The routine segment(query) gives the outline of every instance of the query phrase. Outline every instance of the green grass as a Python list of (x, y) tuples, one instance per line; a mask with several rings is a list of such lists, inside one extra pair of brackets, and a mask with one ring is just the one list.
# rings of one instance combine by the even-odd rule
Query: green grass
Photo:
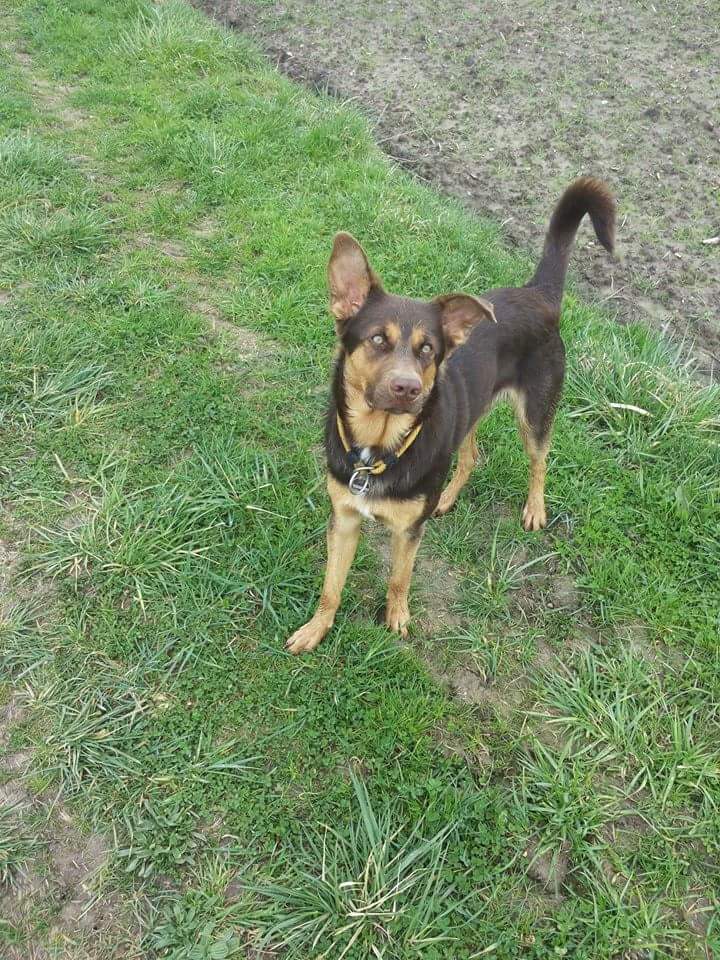
[[(510, 416), (498, 410), (479, 431), (485, 457), (454, 513), (435, 525), (423, 550), (428, 563), (455, 569), (459, 590), (443, 599), (454, 625), (437, 627), (434, 608), (444, 577), (416, 587), (414, 645), (404, 648), (372, 620), (381, 595), (378, 555), (363, 544), (336, 627), (315, 656), (299, 660), (284, 654), (283, 641), (313, 608), (322, 572), (326, 507), (318, 442), (334, 334), (325, 304), (324, 265), (333, 231), (344, 227), (362, 238), (389, 287), (420, 296), (524, 281), (530, 263), (503, 250), (498, 231), (407, 179), (380, 156), (358, 114), (291, 85), (261, 62), (251, 48), (181, 3), (13, 1), (0, 92), (0, 296), (3, 539), (22, 541), (24, 561), (12, 595), (0, 608), (3, 667), (32, 692), (33, 725), (23, 727), (39, 785), (60, 787), (96, 829), (115, 828), (108, 884), (126, 899), (146, 898), (142, 955), (174, 958), (242, 956), (248, 943), (284, 944), (287, 957), (587, 958), (704, 956), (720, 945), (712, 908), (700, 932), (686, 920), (694, 901), (718, 904), (719, 505), (719, 390), (703, 386), (643, 327), (616, 327), (600, 312), (568, 296), (562, 322), (571, 364), (548, 475), (550, 527), (542, 536), (522, 534), (518, 521), (528, 473)], [(476, 671), (488, 696), (462, 704), (438, 680), (462, 667)], [(534, 876), (535, 861), (567, 862), (557, 895)], [(575, 583), (570, 608), (558, 603), (557, 582)], [(85, 119), (67, 125), (57, 113), (62, 99)], [(31, 53), (32, 65), (19, 66), (10, 46)], [(238, 331), (212, 330), (211, 313)]]

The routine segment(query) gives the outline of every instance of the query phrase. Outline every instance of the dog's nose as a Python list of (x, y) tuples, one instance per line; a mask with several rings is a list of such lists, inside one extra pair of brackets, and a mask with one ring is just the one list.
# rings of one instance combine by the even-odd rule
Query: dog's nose
[(390, 388), (393, 394), (399, 399), (416, 399), (420, 393), (423, 385), (418, 377), (396, 377), (390, 383)]

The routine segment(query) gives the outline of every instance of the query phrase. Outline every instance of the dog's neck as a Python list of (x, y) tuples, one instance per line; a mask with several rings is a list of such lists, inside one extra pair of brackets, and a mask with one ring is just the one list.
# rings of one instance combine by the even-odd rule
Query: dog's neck
[(345, 373), (341, 359), (341, 366), (339, 387), (342, 392), (344, 418), (352, 438), (352, 443), (359, 447), (376, 447), (387, 450), (393, 450), (399, 446), (415, 421), (415, 416), (411, 414), (395, 414), (380, 410), (373, 409), (367, 402), (364, 391), (361, 387), (350, 382)]

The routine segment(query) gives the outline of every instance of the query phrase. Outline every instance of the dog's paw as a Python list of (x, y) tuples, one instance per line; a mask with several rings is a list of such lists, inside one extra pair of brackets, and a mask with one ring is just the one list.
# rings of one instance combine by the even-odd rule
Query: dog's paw
[(385, 622), (387, 627), (394, 632), (398, 633), (402, 638), (407, 638), (408, 634), (408, 625), (410, 621), (410, 615), (407, 603), (394, 603), (388, 605), (386, 609)]
[(446, 497), (445, 495), (441, 495), (440, 499), (433, 513), (433, 517), (440, 517), (446, 514), (451, 510), (455, 503), (456, 498), (452, 497)]
[(311, 620), (296, 631), (287, 641), (285, 645), (287, 650), (294, 655), (313, 651), (319, 644), (330, 628), (325, 623)]
[(525, 505), (523, 512), (523, 526), (526, 531), (538, 531), (546, 526), (547, 520), (546, 512), (544, 502), (529, 501)]

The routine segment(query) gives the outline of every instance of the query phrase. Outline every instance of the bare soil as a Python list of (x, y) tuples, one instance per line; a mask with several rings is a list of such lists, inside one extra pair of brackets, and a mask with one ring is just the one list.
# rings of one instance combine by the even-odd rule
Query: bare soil
[(575, 277), (584, 293), (607, 301), (621, 323), (641, 319), (683, 340), (711, 376), (720, 361), (720, 246), (702, 242), (720, 235), (720, 8), (714, 0), (611, 0), (603, 5), (584, 0), (473, 0), (423, 0), (410, 4), (364, 0), (280, 0), (195, 0), (220, 20), (252, 36), (280, 68), (292, 77), (356, 103), (370, 117), (383, 148), (395, 160), (483, 215), (501, 222), (510, 241), (537, 253), (552, 204), (573, 176), (591, 174), (607, 178), (619, 195), (619, 261), (610, 263), (583, 234), (574, 262)]

